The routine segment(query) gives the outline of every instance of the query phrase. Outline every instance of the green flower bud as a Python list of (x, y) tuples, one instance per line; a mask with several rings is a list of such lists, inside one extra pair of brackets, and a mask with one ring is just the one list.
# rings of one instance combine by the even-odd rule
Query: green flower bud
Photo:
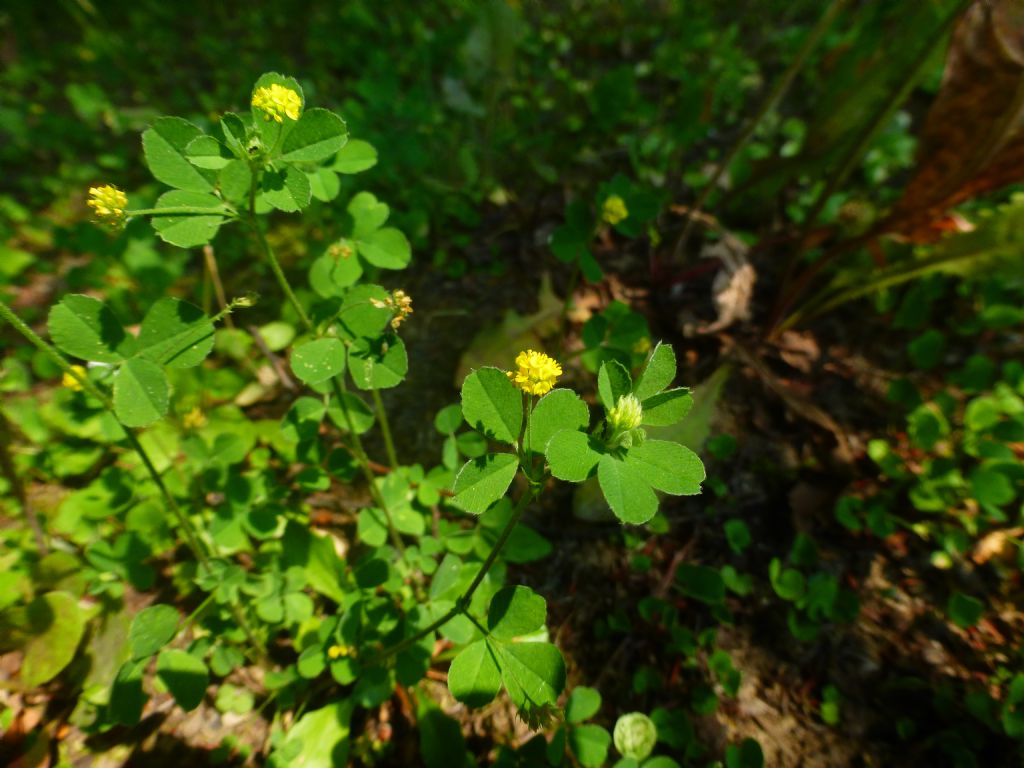
[(642, 422), (643, 412), (640, 401), (632, 394), (620, 396), (616, 405), (608, 412), (607, 421), (612, 431), (618, 433), (630, 431), (639, 427)]

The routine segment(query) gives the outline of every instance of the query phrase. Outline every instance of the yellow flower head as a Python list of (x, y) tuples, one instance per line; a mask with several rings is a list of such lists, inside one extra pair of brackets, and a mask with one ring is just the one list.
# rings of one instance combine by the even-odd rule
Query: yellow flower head
[(184, 415), (182, 421), (183, 427), (187, 430), (197, 430), (206, 426), (207, 422), (207, 417), (197, 405)]
[(83, 387), (79, 379), (86, 377), (87, 373), (86, 368), (80, 365), (72, 365), (71, 369), (77, 376), (64, 372), (62, 379), (62, 386), (75, 392), (81, 392)]
[(124, 212), (128, 202), (125, 193), (116, 187), (111, 185), (90, 188), (88, 204), (94, 211), (100, 221), (114, 227), (120, 226), (124, 221)]
[(628, 209), (622, 197), (617, 195), (610, 195), (604, 202), (602, 208), (602, 220), (608, 224), (613, 226), (617, 224), (628, 217), (629, 213)]
[(353, 655), (351, 650), (349, 647), (342, 645), (336, 644), (329, 647), (327, 652), (330, 659), (335, 660), (339, 658), (347, 657)]
[(544, 395), (552, 389), (556, 380), (562, 373), (562, 369), (558, 362), (545, 354), (532, 350), (527, 350), (520, 353), (516, 359), (517, 371), (509, 371), (507, 374), (512, 382), (521, 389), (529, 394), (536, 395)]
[(301, 98), (296, 91), (278, 84), (271, 85), (259, 88), (254, 92), (251, 103), (254, 108), (261, 110), (264, 114), (264, 119), (268, 121), (273, 120), (279, 123), (283, 123), (283, 117), (287, 116), (290, 120), (298, 120), (302, 106)]

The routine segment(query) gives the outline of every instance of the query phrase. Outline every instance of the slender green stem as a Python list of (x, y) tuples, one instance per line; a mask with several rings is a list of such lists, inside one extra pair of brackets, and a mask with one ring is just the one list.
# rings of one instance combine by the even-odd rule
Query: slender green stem
[(397, 456), (387, 415), (378, 389), (374, 388), (371, 391), (387, 454), (392, 469), (397, 469), (398, 465)]
[[(372, 497), (384, 514), (392, 542), (400, 553), (404, 555), (405, 548), (395, 525), (389, 508), (378, 488), (366, 453), (348, 410), (344, 405), (347, 389), (343, 377), (338, 376), (331, 379), (332, 386), (348, 428), (354, 453), (367, 483)], [(308, 332), (315, 333), (316, 329), (299, 302), (273, 250), (256, 220), (254, 207), (255, 201), (251, 190), (250, 199), (250, 223), (275, 276), (280, 288), (296, 311), (303, 325)], [(389, 453), (394, 467), (398, 463), (393, 459), (393, 445)], [(382, 429), (387, 422), (382, 420)]]
[(682, 255), (696, 218), (737, 156), (753, 137), (762, 120), (776, 108), (797, 74), (804, 65), (814, 49), (831, 26), (842, 7), (847, 4), (848, 0), (833, 0), (830, 5), (806, 38), (803, 45), (789, 66), (773, 87), (771, 92), (718, 165), (690, 210), (682, 233), (676, 243), (674, 250), (674, 258), (678, 260)]
[(215, 600), (215, 593), (209, 593), (196, 609), (192, 611), (186, 619), (180, 630), (178, 630), (177, 635), (179, 636), (186, 632), (191, 625), (193, 624), (200, 614), (208, 608), (210, 604)]
[(400, 554), (404, 555), (405, 548), (400, 535), (395, 525), (389, 508), (378, 487), (366, 453), (361, 440), (348, 410), (344, 403), (347, 390), (343, 377), (339, 376), (331, 379), (332, 386), (348, 428), (352, 444), (352, 448), (365, 479), (372, 498), (384, 514), (389, 532), (390, 539)]
[(256, 234), (262, 250), (280, 287), (300, 319), (304, 327), (311, 332), (315, 330), (311, 321), (295, 294), (274, 252), (253, 213), (250, 223)]
[[(186, 542), (202, 569), (211, 572), (209, 556), (191, 521), (175, 500), (149, 456), (133, 431), (122, 425), (127, 441), (138, 456), (163, 497), (168, 508), (179, 524), (186, 538)], [(0, 301), (0, 317), (11, 325), (65, 373), (78, 381), (84, 391), (96, 399), (116, 418), (116, 412), (112, 400), (89, 379), (74, 368), (60, 353), (37, 334), (13, 311), (4, 302)], [(238, 606), (232, 605), (231, 611), (261, 659), (266, 659), (265, 649), (256, 639), (247, 621)]]
[(519, 522), (527, 506), (537, 496), (538, 488), (532, 481), (529, 489), (521, 496), (508, 521), (473, 580), (466, 590), (457, 600), (454, 607), (431, 624), (383, 651), (372, 659), (372, 663), (380, 663), (410, 647), (442, 627), (459, 614), (469, 615), (467, 612), (473, 595), (491, 568)]

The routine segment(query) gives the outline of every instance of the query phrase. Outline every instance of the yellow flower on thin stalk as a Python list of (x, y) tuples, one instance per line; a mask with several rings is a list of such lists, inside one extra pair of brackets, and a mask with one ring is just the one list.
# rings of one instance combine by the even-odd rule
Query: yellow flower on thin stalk
[(508, 377), (517, 387), (531, 395), (544, 395), (552, 389), (557, 379), (563, 372), (559, 363), (544, 353), (529, 349), (520, 353), (515, 360), (518, 370), (507, 372)]
[(208, 422), (206, 416), (197, 405), (184, 415), (182, 419), (182, 425), (187, 430), (197, 430), (206, 426)]
[(62, 376), (62, 386), (74, 392), (80, 392), (84, 389), (80, 380), (87, 376), (87, 371), (85, 367), (80, 365), (72, 365), (71, 369), (76, 375), (66, 372)]
[(92, 208), (98, 220), (113, 227), (118, 227), (124, 223), (125, 211), (128, 202), (125, 193), (117, 187), (110, 185), (105, 185), (89, 188), (88, 206)]
[(618, 195), (610, 195), (604, 202), (602, 208), (602, 220), (608, 224), (613, 226), (628, 218), (629, 212), (624, 199)]
[(269, 86), (261, 87), (254, 92), (251, 103), (252, 107), (262, 111), (266, 121), (274, 120), (278, 123), (283, 123), (283, 118), (287, 117), (292, 120), (298, 120), (303, 104), (298, 92), (276, 83)]

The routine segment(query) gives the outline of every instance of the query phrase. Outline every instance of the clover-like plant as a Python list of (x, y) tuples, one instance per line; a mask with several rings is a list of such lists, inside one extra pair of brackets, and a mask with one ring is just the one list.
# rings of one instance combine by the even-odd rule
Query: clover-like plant
[[(185, 710), (200, 705), (210, 684), (221, 686), (215, 700), (236, 709), (254, 704), (222, 681), (246, 663), (262, 666), (269, 704), (302, 714), (288, 731), (275, 730), (271, 765), (318, 748), (343, 762), (348, 722), (355, 709), (380, 706), (400, 686), (415, 686), (441, 658), (435, 655), (438, 637), (454, 647), (447, 679), (453, 696), (469, 706), (483, 706), (504, 689), (532, 728), (555, 719), (566, 676), (564, 660), (547, 633), (547, 601), (527, 586), (506, 583), (507, 564), (545, 557), (552, 545), (521, 521), (529, 507), (554, 479), (580, 483), (595, 475), (612, 511), (624, 524), (641, 525), (657, 514), (659, 493), (698, 494), (705, 470), (695, 454), (680, 444), (647, 436), (647, 429), (673, 425), (693, 404), (687, 389), (671, 388), (677, 366), (671, 346), (656, 345), (633, 380), (630, 369), (606, 359), (597, 373), (598, 420), (580, 394), (557, 385), (562, 365), (539, 351), (523, 350), (510, 371), (482, 367), (465, 377), (459, 405), (442, 409), (433, 424), (447, 439), (438, 465), (403, 464), (379, 391), (402, 384), (410, 363), (400, 332), (414, 313), (410, 296), (363, 279), (408, 266), (412, 251), (403, 233), (387, 224), (391, 210), (368, 191), (355, 192), (308, 273), (310, 292), (296, 292), (266, 235), (266, 214), (299, 212), (316, 200), (327, 204), (341, 193), (339, 176), (371, 168), (377, 155), (366, 142), (349, 141), (344, 120), (329, 110), (308, 106), (297, 81), (271, 72), (256, 81), (248, 116), (225, 112), (210, 133), (178, 117), (160, 117), (142, 135), (145, 160), (155, 178), (169, 187), (150, 208), (131, 208), (129, 195), (108, 184), (91, 189), (89, 204), (98, 220), (116, 229), (130, 218), (147, 217), (162, 240), (185, 249), (206, 245), (229, 223), (245, 225), (299, 325), (275, 351), (287, 351), (289, 370), (302, 387), (279, 420), (245, 413), (249, 387), (206, 398), (205, 410), (188, 393), (204, 386), (204, 361), (217, 344), (254, 370), (263, 355), (278, 363), (265, 339), (236, 349), (237, 335), (216, 330), (216, 321), (254, 302), (247, 296), (226, 304), (215, 318), (179, 298), (157, 300), (133, 334), (104, 302), (86, 295), (65, 296), (49, 313), (50, 345), (0, 302), (0, 314), (61, 369), (72, 396), (111, 414), (117, 423), (111, 442), (125, 441), (137, 458), (123, 465), (140, 483), (133, 494), (114, 492), (125, 479), (110, 473), (85, 490), (105, 508), (79, 535), (92, 563), (109, 563), (127, 574), (150, 556), (169, 558), (176, 604), (156, 604), (134, 615), (122, 666), (105, 681), (98, 724), (137, 723), (147, 702), (143, 680), (152, 673)], [(360, 476), (366, 492), (338, 533), (323, 536), (313, 528), (315, 499), (338, 494)], [(176, 530), (149, 536), (139, 506), (170, 512)], [(386, 462), (371, 461), (360, 436), (377, 427), (387, 454)], [(160, 440), (138, 432), (172, 413), (183, 414), (177, 425), (158, 425)], [(572, 714), (570, 739), (589, 733)], [(174, 535), (182, 536), (193, 558), (179, 553)], [(191, 615), (182, 621), (176, 603), (194, 605)], [(95, 544), (112, 535), (117, 546)]]

